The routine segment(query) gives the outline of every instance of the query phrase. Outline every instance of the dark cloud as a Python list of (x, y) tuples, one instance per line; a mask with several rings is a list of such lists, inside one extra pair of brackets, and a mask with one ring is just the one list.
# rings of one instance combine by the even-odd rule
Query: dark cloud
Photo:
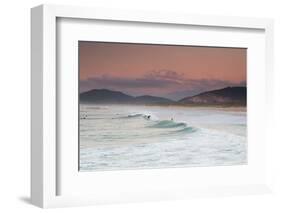
[(132, 79), (126, 78), (119, 78), (108, 76), (105, 75), (101, 77), (89, 78), (90, 79), (80, 81), (80, 87), (81, 91), (90, 90), (88, 89), (97, 88), (109, 88), (114, 89), (112, 88), (121, 89), (144, 88), (163, 88), (173, 86), (175, 86), (180, 83), (178, 82), (176, 72), (168, 71), (151, 71), (141, 78)]
[(162, 79), (174, 81), (180, 81), (184, 78), (184, 74), (180, 73), (175, 72), (177, 71), (169, 70), (154, 70), (152, 71), (151, 71), (146, 74), (145, 75), (146, 78), (153, 79)]
[(111, 86), (109, 87), (128, 88), (136, 88), (149, 87), (153, 88), (164, 87), (171, 84), (175, 84), (175, 82), (167, 79), (162, 79), (144, 78), (128, 79), (122, 78), (106, 77), (102, 77), (100, 78), (91, 78), (87, 80), (86, 81), (90, 84), (100, 87), (101, 86), (106, 86), (104, 87)]

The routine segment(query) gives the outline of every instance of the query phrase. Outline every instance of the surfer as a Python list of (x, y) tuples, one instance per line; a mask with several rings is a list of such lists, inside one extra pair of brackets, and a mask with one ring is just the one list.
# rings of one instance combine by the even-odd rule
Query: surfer
[(172, 121), (175, 119), (171, 118), (171, 122)]
[(144, 115), (143, 117), (148, 120), (149, 120), (151, 116), (149, 115)]

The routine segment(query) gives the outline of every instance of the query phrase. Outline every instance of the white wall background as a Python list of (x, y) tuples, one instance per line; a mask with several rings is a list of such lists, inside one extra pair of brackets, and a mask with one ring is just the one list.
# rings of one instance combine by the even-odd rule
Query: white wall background
[(185, 0), (172, 0), (168, 1), (160, 0), (142, 0), (138, 1), (130, 0), (82, 0), (78, 1), (70, 0), (45, 1), (31, 0), (9, 0), (1, 2), (0, 13), (1, 30), (0, 35), (0, 62), (1, 66), (0, 89), (1, 96), (0, 113), (0, 145), (0, 172), (0, 212), (36, 212), (41, 210), (29, 204), (29, 197), (30, 159), (29, 155), (30, 143), (30, 63), (30, 8), (43, 3), (68, 4), (74, 5), (119, 8), (128, 9), (150, 10), (166, 12), (182, 12), (194, 14), (208, 14), (257, 17), (269, 17), (275, 19), (275, 95), (275, 132), (272, 143), (273, 157), (272, 165), (274, 169), (275, 191), (274, 195), (268, 195), (203, 199), (196, 199), (181, 201), (114, 205), (48, 210), (54, 212), (66, 211), (71, 212), (81, 211), (86, 212), (157, 212), (236, 212), (281, 212), (281, 167), (277, 161), (281, 162), (281, 140), (279, 134), (281, 127), (280, 122), (281, 116), (281, 64), (279, 58), (281, 58), (281, 4), (279, 0)]

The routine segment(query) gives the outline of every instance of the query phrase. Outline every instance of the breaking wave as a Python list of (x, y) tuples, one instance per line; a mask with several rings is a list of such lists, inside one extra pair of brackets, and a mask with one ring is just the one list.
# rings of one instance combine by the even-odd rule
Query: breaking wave
[(187, 124), (182, 122), (176, 122), (172, 120), (161, 120), (163, 121), (159, 121), (155, 124), (150, 127), (157, 128), (170, 128), (185, 127), (187, 126)]
[(126, 116), (118, 117), (112, 119), (144, 119), (148, 122), (146, 127), (149, 128), (164, 129), (163, 130), (163, 131), (167, 131), (165, 129), (169, 130), (168, 134), (173, 133), (191, 133), (196, 131), (197, 129), (193, 127), (187, 125), (186, 123), (182, 122), (177, 122), (173, 120), (159, 120), (154, 118), (156, 117), (148, 113), (147, 114), (141, 113), (136, 113), (134, 114), (130, 114)]
[(141, 114), (143, 113), (139, 113), (135, 114), (130, 114), (126, 116), (118, 117), (114, 119), (125, 119), (136, 118), (140, 117), (147, 118), (149, 118), (147, 117), (151, 115)]
[(172, 130), (173, 133), (192, 133), (196, 131), (196, 128), (189, 126), (186, 123), (182, 122), (176, 122), (172, 120), (161, 120), (150, 126), (150, 128), (154, 128), (167, 129)]

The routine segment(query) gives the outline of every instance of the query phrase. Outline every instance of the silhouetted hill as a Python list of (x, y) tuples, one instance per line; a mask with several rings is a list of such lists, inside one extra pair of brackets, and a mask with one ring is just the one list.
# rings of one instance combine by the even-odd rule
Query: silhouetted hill
[(167, 104), (174, 103), (173, 101), (165, 98), (146, 95), (142, 96), (134, 97), (123, 93), (118, 91), (114, 91), (105, 89), (94, 89), (80, 94), (80, 101), (86, 103), (95, 103), (100, 104), (104, 103), (109, 104), (157, 104)]
[(133, 96), (130, 96), (118, 91), (114, 91), (105, 89), (94, 89), (80, 94), (80, 100), (81, 102), (92, 103), (128, 103), (133, 102), (134, 98)]
[(180, 100), (178, 102), (182, 104), (197, 104), (202, 105), (221, 104), (226, 105), (224, 104), (241, 105), (246, 105), (246, 98), (247, 88), (245, 87), (226, 87), (226, 88), (215, 90), (204, 92), (197, 95), (191, 97), (187, 97)]

